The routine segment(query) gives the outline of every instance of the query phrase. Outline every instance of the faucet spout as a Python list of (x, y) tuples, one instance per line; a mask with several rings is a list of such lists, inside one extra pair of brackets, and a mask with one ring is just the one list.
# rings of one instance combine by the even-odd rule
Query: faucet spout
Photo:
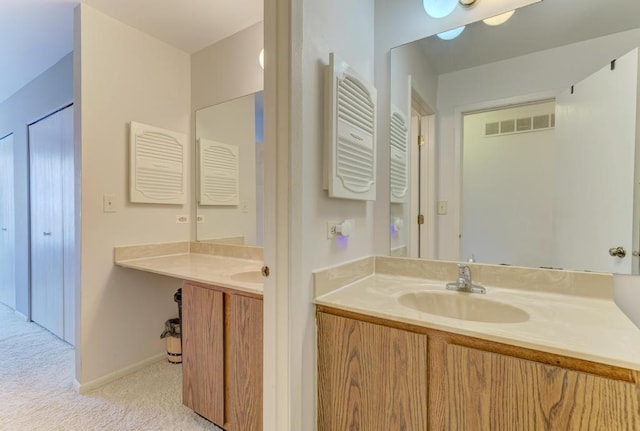
[(469, 266), (465, 264), (458, 264), (458, 277), (456, 282), (447, 283), (446, 288), (450, 290), (472, 293), (478, 293), (482, 294), (486, 293), (486, 289), (483, 287), (472, 283), (471, 274), (471, 270)]

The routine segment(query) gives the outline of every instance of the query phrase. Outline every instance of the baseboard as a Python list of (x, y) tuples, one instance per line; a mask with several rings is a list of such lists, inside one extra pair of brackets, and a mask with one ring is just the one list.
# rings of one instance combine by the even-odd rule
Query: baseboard
[(19, 311), (18, 310), (14, 310), (15, 315), (22, 320), (26, 322), (30, 321), (29, 320), (29, 318), (25, 315)]
[(75, 378), (73, 385), (75, 391), (80, 394), (83, 394), (95, 389), (141, 369), (153, 363), (167, 358), (167, 353), (161, 353), (154, 356), (116, 371), (86, 383), (81, 384)]

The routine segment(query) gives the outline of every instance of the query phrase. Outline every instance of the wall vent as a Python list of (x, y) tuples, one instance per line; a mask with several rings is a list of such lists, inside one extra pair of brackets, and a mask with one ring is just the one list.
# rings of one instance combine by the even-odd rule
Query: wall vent
[(392, 203), (402, 203), (407, 202), (409, 186), (409, 129), (406, 118), (397, 108), (392, 108), (390, 127), (390, 186), (391, 194), (390, 198)]
[(547, 114), (530, 117), (524, 117), (516, 119), (508, 119), (497, 122), (493, 122), (485, 123), (485, 137), (497, 136), (506, 134), (523, 133), (547, 130), (555, 127), (555, 113)]
[(325, 118), (326, 123), (325, 164), (325, 186), (330, 197), (363, 200), (375, 200), (376, 194), (375, 181), (376, 153), (375, 142), (376, 114), (376, 103), (377, 93), (375, 88), (366, 82), (346, 63), (331, 53), (326, 73)]
[(199, 151), (199, 205), (239, 205), (239, 147), (210, 140), (203, 138), (198, 139)]
[(130, 126), (130, 201), (136, 203), (182, 204), (186, 203), (186, 135), (179, 133), (131, 121)]

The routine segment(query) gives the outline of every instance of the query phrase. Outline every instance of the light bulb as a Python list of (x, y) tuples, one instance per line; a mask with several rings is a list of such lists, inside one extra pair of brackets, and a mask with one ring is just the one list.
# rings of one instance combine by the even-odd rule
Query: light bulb
[(434, 18), (442, 18), (447, 16), (453, 12), (458, 3), (458, 0), (423, 0), (423, 7), (426, 13), (430, 16)]
[(446, 40), (450, 40), (454, 39), (460, 35), (464, 30), (466, 26), (461, 26), (448, 31), (442, 32), (437, 34), (437, 36), (441, 39)]
[(264, 69), (264, 50), (263, 48), (260, 52), (259, 57), (259, 63), (262, 69)]
[(508, 12), (483, 20), (484, 23), (491, 26), (496, 26), (500, 25), (504, 23), (509, 19), (511, 18), (515, 11), (513, 10)]

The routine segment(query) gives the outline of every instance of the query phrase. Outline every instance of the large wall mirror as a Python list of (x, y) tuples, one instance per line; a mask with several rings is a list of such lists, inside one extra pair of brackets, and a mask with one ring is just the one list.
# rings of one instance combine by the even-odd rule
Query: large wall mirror
[(263, 93), (259, 92), (195, 111), (196, 131), (196, 191), (197, 213), (196, 238), (200, 241), (261, 246), (263, 242), (263, 206), (264, 186), (263, 163)]
[(517, 10), (505, 24), (493, 26), (480, 22), (469, 25), (455, 39), (447, 40), (434, 36), (392, 49), (391, 55), (390, 224), (392, 255), (522, 266), (638, 274), (640, 247), (640, 172), (638, 112), (639, 90), (640, 2), (624, 0), (583, 0), (579, 2), (545, 1)]

